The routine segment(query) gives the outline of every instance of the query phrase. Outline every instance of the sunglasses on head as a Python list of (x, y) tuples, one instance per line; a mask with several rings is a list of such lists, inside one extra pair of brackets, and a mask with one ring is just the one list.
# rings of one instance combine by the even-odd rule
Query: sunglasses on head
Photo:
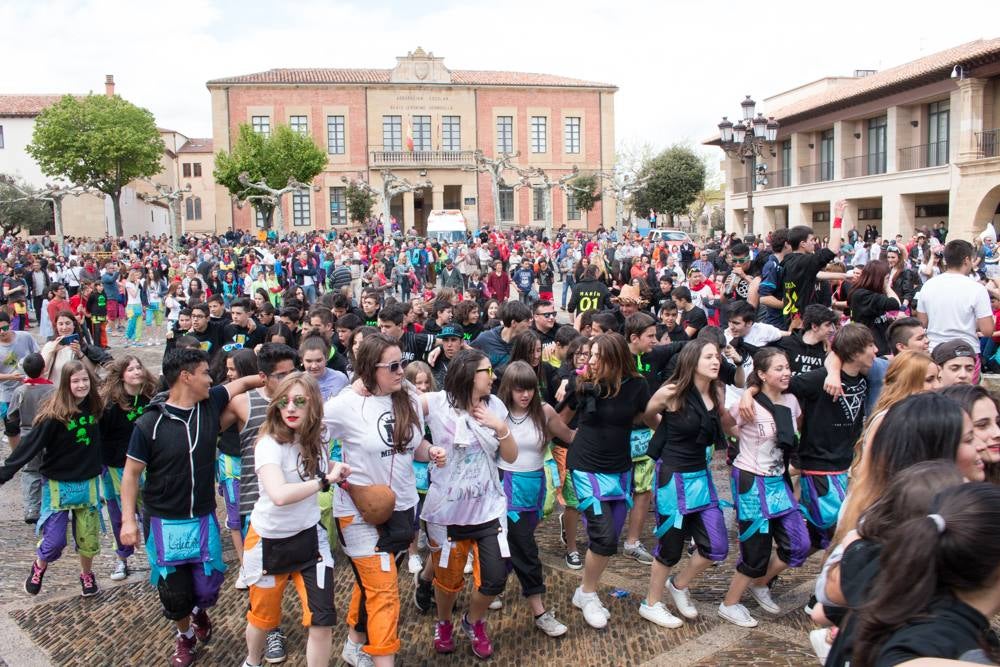
[(384, 368), (388, 369), (390, 373), (397, 373), (403, 371), (403, 365), (402, 361), (396, 361), (384, 364), (380, 363), (374, 365), (379, 368)]
[(281, 398), (276, 402), (280, 409), (286, 409), (290, 403), (297, 408), (304, 408), (308, 403), (308, 397), (299, 395), (290, 401), (287, 396)]

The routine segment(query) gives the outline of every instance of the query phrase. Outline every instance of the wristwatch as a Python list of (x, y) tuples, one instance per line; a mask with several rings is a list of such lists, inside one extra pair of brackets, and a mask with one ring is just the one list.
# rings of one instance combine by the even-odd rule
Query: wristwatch
[(316, 480), (320, 482), (321, 491), (326, 492), (330, 491), (331, 484), (327, 478), (321, 474), (317, 474)]

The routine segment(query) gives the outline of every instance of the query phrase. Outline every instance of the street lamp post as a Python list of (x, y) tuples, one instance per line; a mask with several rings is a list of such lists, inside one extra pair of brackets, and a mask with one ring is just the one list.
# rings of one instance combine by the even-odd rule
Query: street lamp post
[(741, 104), (743, 118), (734, 124), (724, 116), (718, 127), (720, 133), (721, 147), (727, 156), (739, 159), (746, 167), (747, 189), (747, 233), (752, 235), (754, 218), (753, 193), (757, 184), (766, 185), (766, 166), (762, 164), (755, 174), (754, 163), (756, 157), (763, 157), (768, 153), (772, 157), (776, 156), (775, 142), (780, 124), (774, 117), (765, 118), (761, 112), (754, 115), (755, 103), (748, 94)]

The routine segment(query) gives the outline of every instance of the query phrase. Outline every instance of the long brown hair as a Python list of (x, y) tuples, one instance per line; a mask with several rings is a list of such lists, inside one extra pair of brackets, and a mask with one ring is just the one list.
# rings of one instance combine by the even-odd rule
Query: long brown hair
[(538, 380), (534, 370), (526, 361), (512, 361), (504, 372), (498, 391), (498, 397), (507, 407), (510, 412), (514, 403), (513, 390), (533, 390), (532, 399), (527, 408), (528, 414), (542, 438), (547, 441), (546, 421), (539, 393)]
[(854, 289), (865, 289), (877, 293), (885, 293), (885, 279), (890, 271), (889, 264), (884, 260), (878, 259), (868, 262), (864, 267), (861, 274), (854, 285)]
[[(308, 478), (316, 475), (320, 469), (320, 462), (327, 454), (325, 431), (323, 424), (323, 414), (322, 397), (317, 381), (308, 372), (296, 371), (285, 377), (273, 393), (258, 434), (258, 442), (261, 436), (269, 435), (282, 445), (291, 445), (297, 442), (301, 449), (301, 455), (304, 471)], [(282, 398), (286, 398), (295, 385), (302, 387), (308, 397), (300, 427), (296, 430), (290, 429), (281, 417), (279, 403)]]
[(123, 410), (128, 411), (132, 406), (133, 399), (126, 391), (124, 380), (124, 374), (133, 361), (138, 362), (143, 372), (143, 380), (139, 392), (139, 394), (150, 400), (156, 392), (157, 386), (156, 380), (151, 373), (135, 355), (126, 355), (110, 364), (109, 373), (105, 380), (100, 392), (101, 398), (105, 406), (116, 404)]
[(629, 352), (628, 346), (623, 336), (615, 332), (611, 332), (595, 336), (591, 342), (591, 354), (597, 347), (600, 358), (600, 372), (595, 372), (589, 365), (582, 377), (583, 382), (577, 382), (577, 391), (582, 392), (585, 384), (592, 383), (601, 386), (601, 398), (610, 398), (618, 395), (624, 379), (641, 377), (636, 369)]
[[(376, 374), (384, 351), (391, 348), (401, 349), (399, 342), (381, 333), (373, 333), (364, 336), (353, 364), (356, 379), (360, 379), (367, 390), (374, 395), (378, 389)], [(395, 420), (393, 432), (393, 447), (397, 453), (404, 453), (414, 436), (414, 431), (420, 428), (417, 410), (409, 383), (404, 381), (401, 389), (390, 394)]]
[[(36, 425), (45, 419), (54, 419), (66, 424), (80, 414), (82, 409), (92, 415), (100, 416), (102, 409), (102, 403), (98, 390), (98, 383), (92, 372), (78, 360), (71, 360), (62, 367), (59, 380), (56, 384), (56, 389), (42, 404), (35, 418)], [(90, 389), (88, 395), (81, 404), (73, 395), (70, 386), (70, 377), (81, 370), (87, 372), (90, 379)]]
[[(678, 357), (678, 362), (674, 372), (666, 384), (675, 384), (675, 391), (673, 395), (667, 402), (667, 411), (674, 412), (682, 410), (685, 404), (687, 392), (694, 388), (696, 371), (702, 353), (705, 347), (711, 345), (720, 356), (721, 365), (721, 352), (718, 346), (714, 341), (706, 339), (695, 339), (684, 346)], [(710, 381), (709, 391), (713, 398), (715, 405), (713, 410), (718, 412), (722, 410), (722, 404), (724, 396), (724, 383), (717, 377)]]

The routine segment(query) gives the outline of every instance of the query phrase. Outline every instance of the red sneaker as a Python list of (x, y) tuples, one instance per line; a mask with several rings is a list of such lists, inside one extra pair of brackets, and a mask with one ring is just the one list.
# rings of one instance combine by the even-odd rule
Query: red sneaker
[(493, 648), (490, 639), (487, 634), (485, 618), (472, 624), (467, 618), (467, 615), (463, 615), (462, 622), (462, 629), (466, 633), (470, 640), (473, 653), (478, 657), (482, 659), (489, 658), (493, 652)]
[(175, 650), (173, 654), (171, 663), (172, 667), (188, 667), (194, 663), (195, 659), (195, 648), (197, 640), (194, 635), (189, 638), (179, 634), (176, 639)]
[(455, 646), (453, 636), (453, 627), (451, 621), (438, 621), (435, 626), (434, 641), (435, 652), (443, 654), (451, 653), (455, 650)]
[(191, 625), (194, 631), (195, 636), (197, 640), (203, 643), (207, 643), (211, 638), (213, 630), (213, 626), (206, 610), (200, 609), (199, 611), (191, 615)]

